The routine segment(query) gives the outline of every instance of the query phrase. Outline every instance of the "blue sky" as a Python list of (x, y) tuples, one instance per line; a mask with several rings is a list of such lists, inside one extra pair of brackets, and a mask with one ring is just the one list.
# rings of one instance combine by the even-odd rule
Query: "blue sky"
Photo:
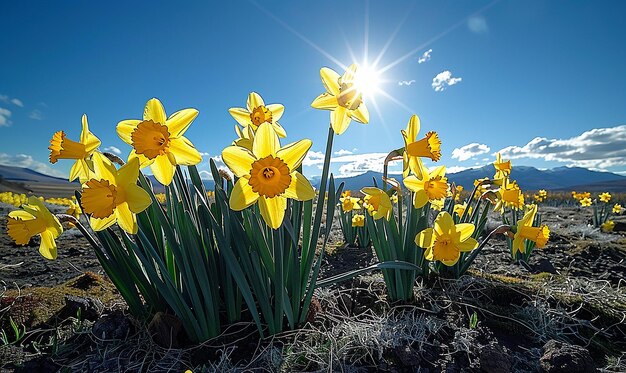
[(147, 99), (158, 96), (169, 114), (191, 106), (201, 111), (186, 135), (205, 156), (200, 169), (208, 169), (208, 157), (217, 156), (234, 138), (234, 122), (227, 108), (244, 106), (249, 91), (259, 92), (267, 103), (282, 103), (286, 110), (281, 122), (289, 136), (284, 143), (310, 137), (314, 144), (304, 172), (310, 176), (321, 173), (316, 155), (324, 150), (329, 114), (309, 107), (312, 100), (324, 90), (318, 72), (324, 65), (341, 72), (341, 65), (379, 59), (384, 94), (376, 94), (366, 102), (371, 114), (369, 126), (352, 123), (346, 132), (335, 139), (333, 172), (349, 176), (369, 169), (380, 170), (383, 154), (403, 145), (401, 131), (412, 113), (421, 116), (422, 134), (434, 129), (443, 141), (441, 163), (453, 170), (489, 163), (500, 149), (516, 164), (546, 168), (574, 165), (626, 174), (626, 26), (623, 22), (626, 3), (619, 1), (474, 1), (289, 1), (167, 2), (163, 1), (116, 3), (75, 1), (55, 2), (4, 2), (0, 16), (0, 163), (23, 166), (56, 175), (67, 175), (72, 162), (60, 160), (56, 165), (48, 165), (48, 142), (54, 131), (63, 130), (74, 140), (79, 136), (81, 114), (87, 113), (92, 131), (102, 140), (102, 149), (115, 146), (125, 158), (131, 148), (116, 136), (115, 127), (119, 120), (140, 118)]

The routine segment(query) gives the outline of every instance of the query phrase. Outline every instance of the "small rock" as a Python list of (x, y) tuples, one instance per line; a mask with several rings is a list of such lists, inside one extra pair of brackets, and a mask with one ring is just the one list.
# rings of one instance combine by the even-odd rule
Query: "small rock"
[(108, 340), (116, 339), (121, 340), (125, 339), (133, 330), (133, 325), (129, 318), (120, 311), (115, 311), (110, 314), (104, 316), (97, 320), (92, 328), (92, 334), (101, 339)]
[(480, 367), (481, 371), (492, 373), (507, 373), (511, 371), (512, 363), (509, 352), (503, 347), (496, 342), (491, 342), (491, 343), (482, 347), (479, 356)]
[(532, 266), (533, 271), (536, 273), (544, 273), (557, 274), (557, 272), (554, 266), (550, 260), (545, 258), (541, 258), (537, 263)]
[(65, 295), (65, 307), (64, 312), (70, 316), (77, 316), (80, 309), (80, 318), (82, 319), (94, 321), (99, 318), (104, 310), (104, 305), (99, 299), (91, 297), (82, 297), (70, 295)]
[(553, 340), (549, 340), (544, 346), (543, 351), (543, 355), (540, 359), (540, 365), (543, 371), (547, 373), (579, 373), (596, 372), (591, 356), (588, 350), (583, 347)]

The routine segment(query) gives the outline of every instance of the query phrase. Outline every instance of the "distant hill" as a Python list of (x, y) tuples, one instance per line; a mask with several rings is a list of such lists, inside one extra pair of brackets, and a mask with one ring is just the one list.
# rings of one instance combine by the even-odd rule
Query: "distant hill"
[(64, 184), (68, 183), (68, 180), (43, 174), (27, 168), (16, 167), (4, 165), (0, 165), (0, 177), (5, 180), (13, 182), (24, 182), (31, 183), (35, 182), (42, 183), (57, 183)]
[[(153, 175), (147, 175), (147, 177), (150, 181), (152, 185), (152, 187), (155, 193), (164, 193), (165, 191), (165, 187), (159, 182), (156, 179)], [(215, 184), (213, 180), (209, 180), (203, 179), (203, 183), (206, 190), (211, 192), (214, 188)]]
[(80, 188), (80, 184), (76, 182), (71, 183), (66, 179), (59, 178), (40, 173), (27, 168), (16, 167), (0, 165), (0, 191), (6, 191), (46, 197), (69, 197), (73, 195), (75, 190)]
[[(541, 189), (554, 190), (571, 190), (576, 189), (594, 191), (626, 191), (626, 177), (614, 173), (593, 171), (578, 167), (560, 167), (548, 170), (540, 170), (533, 167), (521, 166), (514, 166), (511, 177), (517, 181), (523, 190), (537, 190)], [(492, 177), (494, 173), (493, 165), (487, 165), (479, 168), (470, 169), (447, 175), (449, 181), (461, 185), (466, 189), (472, 189), (475, 178)], [(359, 175), (336, 179), (336, 185), (344, 181), (346, 190), (358, 190), (365, 186), (373, 185), (372, 179), (377, 180), (378, 186), (382, 185), (382, 173), (371, 171)], [(401, 181), (401, 174), (390, 174), (389, 176)], [(313, 178), (312, 182), (315, 186), (319, 187), (319, 178)]]

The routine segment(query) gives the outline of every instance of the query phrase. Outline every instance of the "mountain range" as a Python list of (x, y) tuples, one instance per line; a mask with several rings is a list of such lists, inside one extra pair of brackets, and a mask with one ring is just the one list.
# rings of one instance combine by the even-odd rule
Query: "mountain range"
[[(512, 172), (511, 177), (516, 180), (523, 190), (575, 190), (595, 192), (609, 191), (614, 192), (626, 192), (626, 177), (615, 173), (594, 171), (578, 167), (559, 167), (547, 170), (540, 170), (534, 167), (520, 166), (514, 166)], [(42, 195), (53, 195), (56, 191), (58, 196), (71, 195), (79, 186), (77, 182), (69, 183), (67, 180), (47, 175), (25, 168), (0, 165), (0, 191), (9, 191), (24, 193), (30, 192)], [(447, 175), (448, 181), (462, 186), (466, 189), (472, 189), (474, 179), (493, 176), (495, 170), (491, 164), (479, 168), (469, 169)], [(349, 177), (337, 177), (336, 186), (341, 182), (345, 183), (344, 190), (358, 190), (363, 187), (373, 185), (374, 178), (380, 187), (382, 183), (382, 173), (371, 171), (362, 174)], [(151, 174), (149, 177), (157, 193), (165, 191)], [(316, 176), (309, 179), (315, 187), (319, 187), (320, 176)], [(205, 187), (209, 190), (213, 188), (213, 180), (204, 180)], [(401, 174), (390, 174), (389, 176), (401, 181)]]

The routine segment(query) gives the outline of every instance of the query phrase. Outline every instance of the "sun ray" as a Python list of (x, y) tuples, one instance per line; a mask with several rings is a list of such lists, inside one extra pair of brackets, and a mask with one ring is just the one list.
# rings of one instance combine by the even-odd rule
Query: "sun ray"
[(416, 3), (413, 4), (398, 24), (393, 32), (390, 36), (385, 44), (374, 61), (372, 65), (376, 67), (380, 61), (387, 51), (391, 44), (395, 39), (398, 33), (412, 12), (414, 8)]

